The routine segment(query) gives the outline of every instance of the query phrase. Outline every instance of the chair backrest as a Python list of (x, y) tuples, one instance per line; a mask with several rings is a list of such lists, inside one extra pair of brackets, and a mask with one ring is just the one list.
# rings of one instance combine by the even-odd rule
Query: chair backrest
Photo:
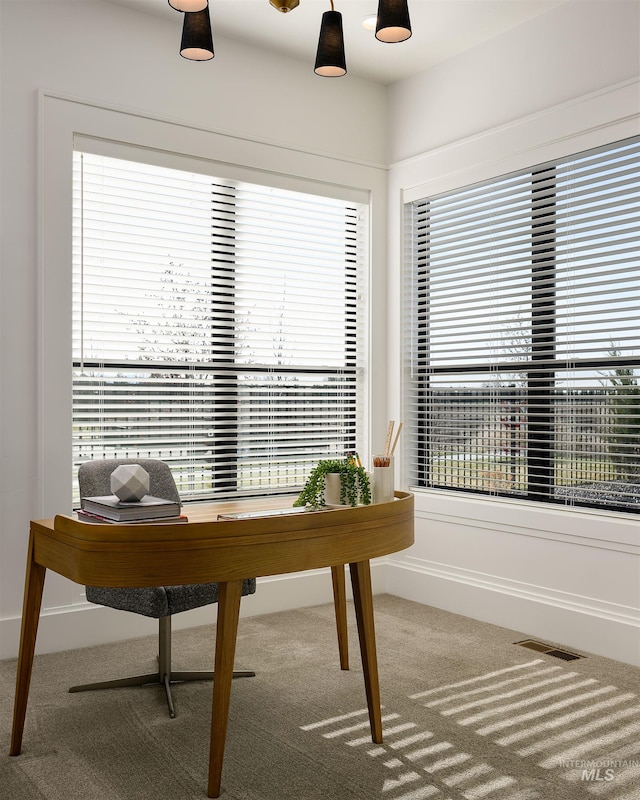
[(80, 465), (78, 473), (78, 481), (81, 498), (107, 495), (111, 494), (111, 487), (110, 480), (112, 472), (121, 464), (138, 464), (148, 472), (150, 480), (150, 486), (149, 493), (154, 496), (176, 502), (181, 502), (179, 494), (170, 468), (166, 463), (158, 459), (103, 459), (86, 462)]

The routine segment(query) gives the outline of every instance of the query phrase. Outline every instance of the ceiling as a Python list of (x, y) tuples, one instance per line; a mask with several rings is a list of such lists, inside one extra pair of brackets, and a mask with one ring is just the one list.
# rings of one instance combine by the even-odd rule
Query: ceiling
[[(348, 73), (386, 84), (426, 70), (437, 63), (456, 55), (548, 11), (566, 0), (408, 0), (413, 34), (409, 40), (396, 44), (385, 44), (377, 41), (373, 32), (362, 29), (362, 21), (365, 16), (376, 13), (378, 0), (335, 0), (335, 10), (342, 12)], [(210, 0), (210, 10), (215, 46), (216, 36), (241, 40), (251, 45), (302, 60), (313, 69), (322, 13), (330, 8), (330, 0), (300, 0), (300, 5), (288, 14), (280, 13), (269, 4), (269, 0)], [(175, 23), (178, 48), (181, 29), (181, 14), (171, 8), (166, 0), (108, 0), (113, 3), (145, 13), (158, 15)]]

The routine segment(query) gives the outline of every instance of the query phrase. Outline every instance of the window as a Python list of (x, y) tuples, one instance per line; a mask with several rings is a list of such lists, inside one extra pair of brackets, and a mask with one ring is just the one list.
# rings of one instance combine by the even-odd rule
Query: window
[(74, 153), (73, 360), (73, 466), (93, 458), (161, 457), (171, 465), (182, 497), (210, 499), (290, 492), (301, 486), (311, 466), (321, 457), (336, 457), (357, 448), (363, 428), (366, 298), (366, 205), (314, 194), (307, 194), (83, 152)]
[(407, 416), (411, 446), (411, 481), (414, 486), (487, 493), (524, 499), (640, 512), (640, 140), (633, 139), (438, 196), (416, 201), (405, 206), (408, 249), (407, 290)]

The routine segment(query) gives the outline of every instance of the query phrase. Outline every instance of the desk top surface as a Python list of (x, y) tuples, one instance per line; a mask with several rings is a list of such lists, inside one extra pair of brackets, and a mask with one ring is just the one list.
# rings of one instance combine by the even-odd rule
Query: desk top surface
[(217, 503), (195, 504), (184, 507), (190, 522), (175, 524), (95, 524), (60, 515), (54, 519), (31, 521), (35, 561), (79, 583), (98, 586), (148, 586), (221, 581), (298, 571), (367, 560), (408, 548), (414, 541), (413, 494), (396, 491), (396, 499), (389, 503), (244, 519), (219, 519), (218, 514), (282, 508), (292, 504), (294, 497), (275, 497)]

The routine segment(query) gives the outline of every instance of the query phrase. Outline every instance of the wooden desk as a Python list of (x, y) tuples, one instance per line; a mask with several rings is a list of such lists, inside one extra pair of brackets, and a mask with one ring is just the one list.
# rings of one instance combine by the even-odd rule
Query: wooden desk
[(404, 549), (414, 542), (413, 495), (397, 491), (394, 502), (360, 507), (242, 520), (217, 520), (218, 512), (283, 507), (283, 498), (275, 498), (187, 507), (188, 524), (114, 526), (83, 523), (66, 516), (31, 522), (26, 575), (10, 755), (20, 754), (45, 575), (48, 568), (78, 583), (106, 587), (130, 587), (219, 582), (208, 789), (208, 797), (219, 797), (241, 595), (242, 580), (248, 576), (261, 576), (338, 566), (342, 572), (348, 562), (350, 569), (372, 741), (382, 743), (382, 728), (369, 560)]

